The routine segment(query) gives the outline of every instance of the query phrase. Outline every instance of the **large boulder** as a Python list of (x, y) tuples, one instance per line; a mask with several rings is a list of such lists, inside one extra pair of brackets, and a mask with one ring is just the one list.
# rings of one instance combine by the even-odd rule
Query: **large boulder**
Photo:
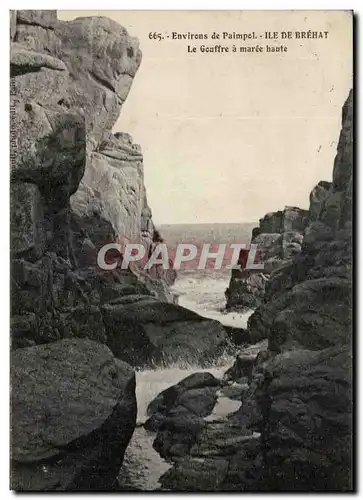
[(222, 383), (209, 372), (196, 372), (182, 380), (177, 384), (168, 388), (163, 391), (149, 403), (147, 410), (148, 415), (152, 415), (156, 413), (167, 413), (176, 403), (179, 397), (186, 391), (202, 389), (208, 387), (218, 387)]
[(203, 367), (209, 367), (231, 344), (223, 327), (218, 321), (210, 320), (180, 306), (171, 303), (161, 302), (150, 296), (139, 296), (133, 301), (111, 304), (105, 304), (102, 309), (109, 345), (115, 355), (135, 366), (148, 366), (156, 364), (168, 364), (184, 360), (191, 364), (196, 364)]
[(149, 404), (147, 411), (150, 417), (145, 424), (145, 428), (150, 431), (157, 431), (157, 435), (153, 444), (154, 448), (164, 458), (172, 459), (186, 455), (196, 441), (198, 435), (205, 426), (204, 418), (211, 414), (217, 401), (217, 392), (222, 382), (207, 372), (197, 372), (187, 377), (175, 385), (168, 388), (161, 393)]
[[(17, 11), (16, 44), (12, 44), (12, 52), (22, 50), (27, 51), (29, 58), (33, 57), (53, 58), (53, 64), (43, 63), (43, 70), (37, 72), (28, 70), (18, 77), (18, 81), (23, 97), (51, 107), (58, 103), (69, 108), (82, 108), (87, 118), (87, 128), (88, 140), (101, 141), (104, 131), (110, 131), (115, 123), (130, 89), (134, 77), (141, 61), (141, 54), (137, 39), (129, 36), (125, 28), (109, 18), (103, 17), (85, 17), (66, 22), (57, 20), (56, 11)], [(46, 83), (58, 81), (55, 69), (61, 70), (64, 74), (60, 83), (48, 90)]]
[(58, 22), (55, 30), (62, 43), (60, 57), (65, 63), (72, 78), (69, 83), (67, 97), (69, 105), (82, 107), (88, 119), (88, 126), (92, 137), (101, 139), (104, 130), (111, 130), (119, 116), (122, 105), (126, 99), (137, 71), (141, 62), (141, 54), (138, 39), (129, 35), (126, 29), (113, 20), (106, 17), (96, 16), (98, 17), (82, 17), (66, 22)]
[(135, 375), (131, 367), (115, 358), (106, 346), (87, 340), (67, 340), (54, 343), (14, 350), (11, 357), (11, 418), (12, 458), (11, 488), (17, 491), (117, 490), (117, 477), (126, 447), (132, 435), (136, 421)]

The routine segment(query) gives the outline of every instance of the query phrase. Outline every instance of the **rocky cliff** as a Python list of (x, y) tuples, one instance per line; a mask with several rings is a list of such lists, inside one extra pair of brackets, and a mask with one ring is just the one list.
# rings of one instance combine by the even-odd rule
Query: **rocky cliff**
[[(126, 98), (141, 58), (137, 40), (129, 37), (125, 29), (108, 19), (81, 19), (68, 23), (59, 22), (55, 11), (12, 11), (11, 16), (11, 266), (11, 331), (13, 350), (11, 361), (12, 405), (12, 463), (11, 486), (17, 490), (111, 490), (119, 488), (116, 479), (136, 422), (135, 376), (131, 367), (117, 359), (104, 344), (108, 341), (101, 310), (102, 296), (86, 275), (98, 276), (95, 259), (99, 245), (113, 241), (127, 226), (140, 236), (143, 213), (147, 208), (140, 151), (127, 135), (114, 136), (111, 131)], [(99, 166), (101, 180), (98, 194), (94, 188), (95, 165)], [(121, 205), (129, 210), (128, 217), (117, 218)], [(147, 289), (137, 278), (128, 276), (135, 286)], [(84, 177), (82, 194), (72, 199)], [(123, 221), (124, 227), (117, 226), (115, 219)], [(120, 275), (112, 278), (121, 285)]]
[(12, 487), (18, 490), (116, 489), (116, 477), (135, 424), (135, 383), (132, 369), (127, 365), (142, 366), (171, 361), (180, 356), (210, 361), (222, 351), (228, 342), (224, 329), (218, 322), (207, 320), (176, 305), (166, 283), (173, 283), (176, 275), (158, 270), (148, 273), (140, 269), (105, 271), (97, 266), (97, 252), (102, 245), (122, 239), (144, 242), (149, 249), (157, 238), (146, 197), (141, 150), (127, 133), (111, 133), (141, 61), (138, 41), (116, 22), (104, 17), (79, 18), (69, 22), (58, 21), (56, 11), (12, 11), (10, 16), (11, 62), (10, 102), (11, 138), (11, 317), (13, 416), (12, 422), (13, 462)]
[(244, 411), (251, 425), (262, 432), (262, 451), (260, 457), (264, 467), (260, 485), (267, 490), (291, 490), (343, 491), (352, 489), (352, 262), (353, 103), (353, 95), (351, 91), (343, 107), (342, 126), (334, 166), (332, 183), (320, 182), (312, 191), (310, 197), (309, 222), (305, 230), (301, 252), (285, 266), (274, 270), (267, 285), (264, 302), (249, 319), (249, 328), (252, 338), (268, 338), (267, 360), (260, 364), (261, 372), (251, 385), (249, 396), (245, 398)]
[(259, 423), (263, 438), (263, 459), (267, 469), (264, 478), (266, 487), (281, 489), (348, 490), (352, 488), (352, 272), (353, 130), (353, 96), (352, 91), (343, 107), (341, 131), (334, 166), (332, 183), (319, 183), (310, 194), (309, 224), (306, 229), (301, 253), (293, 258), (289, 266), (276, 270), (272, 275), (265, 298), (266, 304), (261, 306), (250, 319), (249, 326), (254, 336), (268, 336), (270, 359), (266, 366), (257, 391), (257, 413), (261, 418)]
[[(13, 172), (14, 183), (25, 182), (37, 186), (44, 201), (46, 212), (50, 212), (48, 219), (54, 219), (53, 215), (57, 213), (57, 224), (42, 235), (36, 234), (35, 228), (29, 228), (28, 245), (38, 236), (35, 251), (38, 257), (42, 252), (39, 245), (49, 245), (51, 240), (62, 240), (60, 229), (66, 234), (71, 218), (73, 226), (79, 226), (78, 239), (63, 239), (65, 257), (82, 261), (92, 248), (124, 238), (139, 241), (142, 236), (149, 244), (152, 239), (153, 227), (143, 179), (143, 160), (140, 148), (127, 133), (112, 134), (112, 129), (119, 115), (141, 61), (138, 40), (129, 36), (126, 30), (110, 19), (104, 17), (92, 18), (81, 18), (68, 22), (58, 21), (55, 11), (18, 11), (11, 44), (12, 98), (17, 149), (14, 153)], [(72, 128), (68, 122), (77, 120), (78, 134), (73, 143), (77, 156), (70, 149)], [(58, 129), (63, 129), (63, 144), (59, 144)], [(52, 157), (61, 152), (57, 161), (63, 165), (54, 165)], [(48, 191), (53, 187), (57, 181), (56, 193)], [(49, 167), (41, 166), (48, 160)], [(44, 169), (48, 177), (46, 185)], [(65, 158), (66, 153), (74, 158)], [(51, 132), (53, 142), (49, 143)], [(62, 121), (68, 120), (66, 127)], [(56, 173), (58, 178), (50, 177)], [(13, 224), (14, 230), (20, 230)]]
[(100, 307), (108, 292), (108, 300), (123, 294), (150, 294), (162, 300), (173, 301), (160, 272), (154, 280), (151, 273), (116, 272), (107, 277), (97, 266), (97, 252), (102, 245), (122, 240), (143, 241), (150, 248), (154, 233), (151, 211), (147, 204), (143, 173), (143, 160), (141, 150), (126, 133), (113, 134), (111, 130), (118, 117), (142, 58), (137, 39), (130, 37), (125, 29), (108, 18), (82, 18), (69, 22), (59, 22), (55, 11), (18, 11), (11, 14), (11, 124), (12, 130), (11, 181), (12, 306), (12, 337), (15, 348), (74, 335), (86, 335), (82, 323), (86, 321), (87, 336), (99, 341), (107, 340)]
[(259, 226), (253, 229), (252, 233), (251, 244), (256, 245), (259, 260), (264, 266), (263, 272), (245, 268), (246, 263), (248, 251), (242, 251), (240, 258), (240, 270), (232, 270), (231, 280), (225, 293), (226, 297), (226, 309), (243, 311), (256, 308), (263, 302), (266, 283), (274, 269), (278, 268), (290, 262), (291, 258), (300, 252), (305, 228), (308, 222), (308, 212), (296, 207), (285, 206), (284, 210), (269, 213), (259, 220)]

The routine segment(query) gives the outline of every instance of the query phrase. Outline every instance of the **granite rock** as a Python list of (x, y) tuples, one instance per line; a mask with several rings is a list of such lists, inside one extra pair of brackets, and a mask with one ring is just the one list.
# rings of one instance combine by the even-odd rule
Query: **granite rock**
[(127, 364), (115, 359), (106, 346), (87, 340), (77, 340), (73, 339), (15, 350), (11, 357), (12, 447), (11, 487), (17, 491), (75, 491), (114, 490), (118, 488), (116, 479), (122, 463), (124, 452), (133, 432), (136, 421), (135, 376), (133, 371)]

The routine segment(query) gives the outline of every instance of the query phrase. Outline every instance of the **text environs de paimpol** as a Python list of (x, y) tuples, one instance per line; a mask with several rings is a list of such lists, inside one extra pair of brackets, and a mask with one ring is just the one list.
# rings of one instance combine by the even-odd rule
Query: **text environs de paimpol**
[(234, 32), (220, 32), (214, 31), (210, 33), (205, 33), (181, 32), (172, 31), (171, 36), (172, 40), (203, 40), (212, 39), (219, 40), (217, 39), (228, 40), (246, 40), (257, 39), (257, 36), (255, 32), (242, 33)]

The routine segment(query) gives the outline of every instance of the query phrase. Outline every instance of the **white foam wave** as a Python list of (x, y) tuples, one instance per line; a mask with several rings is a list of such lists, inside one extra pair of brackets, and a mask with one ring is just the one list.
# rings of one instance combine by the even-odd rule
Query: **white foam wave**
[(226, 326), (238, 328), (247, 328), (248, 317), (254, 312), (251, 310), (244, 313), (230, 312), (225, 312), (225, 298), (224, 293), (229, 283), (229, 274), (216, 274), (212, 277), (196, 273), (192, 275), (188, 274), (179, 276), (171, 290), (178, 295), (178, 304), (207, 318), (216, 320)]

